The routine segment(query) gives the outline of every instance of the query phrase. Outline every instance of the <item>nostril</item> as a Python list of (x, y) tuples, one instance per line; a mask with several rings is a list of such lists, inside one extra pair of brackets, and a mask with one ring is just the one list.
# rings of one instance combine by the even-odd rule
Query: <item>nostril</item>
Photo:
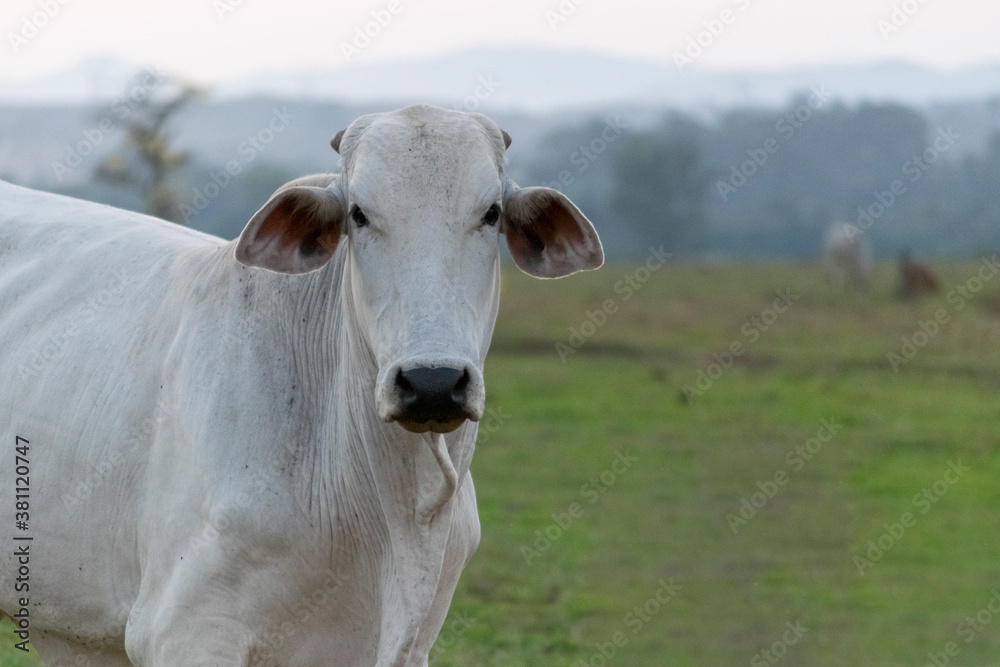
[(404, 406), (408, 406), (414, 403), (418, 397), (417, 393), (410, 381), (405, 376), (404, 372), (401, 369), (397, 374), (396, 381), (396, 385), (399, 391), (399, 396), (401, 401)]
[(454, 387), (452, 393), (452, 400), (456, 402), (461, 402), (465, 400), (465, 393), (470, 381), (470, 376), (467, 369), (464, 369), (462, 375)]

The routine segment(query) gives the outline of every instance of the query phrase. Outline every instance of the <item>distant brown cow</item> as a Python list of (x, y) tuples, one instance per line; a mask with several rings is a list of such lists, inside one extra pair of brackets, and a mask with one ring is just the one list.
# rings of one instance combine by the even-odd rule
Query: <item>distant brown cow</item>
[(908, 298), (925, 294), (938, 292), (940, 288), (937, 278), (929, 266), (913, 260), (909, 250), (903, 250), (900, 254), (900, 275), (901, 281), (897, 293), (900, 298)]

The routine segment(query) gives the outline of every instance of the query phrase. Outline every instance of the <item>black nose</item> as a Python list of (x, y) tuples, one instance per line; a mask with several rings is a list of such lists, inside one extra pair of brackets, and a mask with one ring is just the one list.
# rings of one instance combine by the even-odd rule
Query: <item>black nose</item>
[(423, 423), (431, 421), (442, 422), (450, 422), (458, 419), (463, 420), (467, 417), (465, 407), (467, 387), (470, 379), (467, 371), (463, 369), (418, 367), (413, 369), (399, 372), (396, 379), (396, 387), (399, 394), (401, 409), (400, 420)]

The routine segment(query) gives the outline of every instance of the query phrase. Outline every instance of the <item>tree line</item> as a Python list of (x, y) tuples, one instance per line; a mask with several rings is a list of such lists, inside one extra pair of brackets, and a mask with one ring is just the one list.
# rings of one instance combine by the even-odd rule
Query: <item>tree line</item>
[(865, 230), (879, 255), (889, 255), (907, 247), (921, 254), (967, 256), (997, 247), (1000, 219), (1000, 134), (994, 136), (985, 149), (971, 151), (955, 128), (933, 126), (916, 110), (893, 104), (846, 105), (831, 99), (818, 89), (796, 98), (783, 110), (733, 109), (710, 122), (671, 112), (643, 127), (619, 127), (610, 137), (606, 129), (614, 122), (597, 120), (546, 135), (530, 161), (518, 166), (520, 180), (560, 188), (591, 217), (616, 254), (639, 255), (650, 245), (666, 244), (677, 256), (764, 257), (807, 257), (819, 255), (823, 232), (833, 221), (850, 221)]
[[(905, 248), (922, 255), (970, 256), (996, 248), (1000, 213), (1000, 132), (984, 147), (971, 147), (956, 129), (934, 125), (917, 110), (894, 104), (845, 105), (819, 86), (791, 100), (783, 110), (734, 109), (707, 120), (669, 110), (639, 121), (632, 116), (600, 115), (553, 130), (533, 144), (511, 150), (508, 171), (519, 183), (554, 187), (568, 194), (596, 224), (611, 258), (644, 257), (650, 247), (663, 246), (677, 258), (799, 258), (819, 255), (824, 230), (835, 221), (853, 222), (867, 234), (877, 255), (893, 255)], [(255, 209), (277, 185), (302, 173), (260, 161), (219, 183), (219, 169), (191, 155), (171, 153), (169, 123), (173, 114), (201, 93), (182, 85), (173, 97), (146, 105), (135, 115), (123, 149), (101, 164), (94, 177), (100, 200), (145, 209), (155, 214), (226, 237), (236, 236)], [(131, 185), (144, 192), (109, 192), (108, 187)], [(195, 200), (181, 195), (196, 191)]]

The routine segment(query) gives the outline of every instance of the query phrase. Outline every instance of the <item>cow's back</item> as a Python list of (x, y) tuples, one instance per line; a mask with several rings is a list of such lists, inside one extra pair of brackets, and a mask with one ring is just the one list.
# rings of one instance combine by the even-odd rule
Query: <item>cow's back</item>
[[(198, 283), (198, 273), (224, 251), (222, 240), (130, 212), (0, 183), (0, 378), (0, 413), (4, 418), (2, 455), (13, 461), (16, 438), (28, 441), (30, 519), (21, 534), (32, 536), (30, 597), (34, 628), (56, 627), (62, 618), (91, 619), (75, 633), (106, 638), (123, 626), (139, 580), (135, 522), (146, 454), (160, 425), (170, 416), (171, 407), (158, 392), (158, 382), (184, 303)], [(0, 560), (0, 609), (10, 609), (14, 600), (14, 562), (7, 548)], [(10, 492), (15, 486), (13, 465), (0, 465), (0, 487)], [(5, 535), (15, 523), (13, 502), (0, 503)]]

